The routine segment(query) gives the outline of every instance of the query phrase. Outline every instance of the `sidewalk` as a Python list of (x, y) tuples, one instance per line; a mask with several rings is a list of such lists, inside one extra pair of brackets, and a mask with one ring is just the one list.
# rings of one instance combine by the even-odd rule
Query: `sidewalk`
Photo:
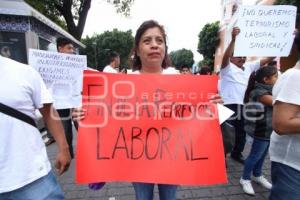
[[(253, 183), (253, 185), (256, 195), (254, 196), (249, 196), (244, 194), (240, 185), (239, 184), (239, 179), (242, 173), (243, 166), (228, 157), (227, 160), (227, 166), (228, 184), (224, 185), (218, 185), (206, 187), (179, 187), (177, 193), (177, 199), (180, 200), (268, 200), (269, 191)], [(59, 183), (60, 183), (65, 194), (66, 200), (72, 199), (73, 200), (135, 200), (133, 187), (132, 187), (131, 183), (107, 183), (100, 191), (93, 191), (88, 189), (87, 185), (78, 185), (74, 183), (75, 161), (73, 160), (69, 170), (65, 174), (58, 178)], [(47, 147), (49, 157), (52, 163), (55, 157), (57, 147), (55, 143)], [(264, 165), (263, 173), (270, 181), (270, 162), (268, 156)], [(251, 145), (246, 144), (244, 155), (246, 156)], [(155, 188), (155, 200), (159, 200), (158, 195), (157, 188)]]

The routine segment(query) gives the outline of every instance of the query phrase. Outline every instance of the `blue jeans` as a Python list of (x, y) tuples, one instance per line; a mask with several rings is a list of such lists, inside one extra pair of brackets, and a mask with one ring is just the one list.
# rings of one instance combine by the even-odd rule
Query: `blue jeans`
[(33, 182), (18, 189), (5, 193), (1, 193), (0, 195), (0, 199), (7, 200), (62, 200), (64, 199), (64, 195), (59, 185), (53, 172), (51, 170), (47, 175)]
[(263, 163), (268, 152), (268, 150), (270, 142), (269, 140), (263, 140), (254, 138), (253, 141), (250, 153), (245, 161), (244, 169), (243, 173), (242, 178), (246, 180), (250, 180), (251, 178), (251, 174), (252, 172), (255, 177), (258, 177), (262, 175), (262, 171)]
[[(153, 200), (153, 195), (154, 185), (156, 184), (146, 183), (140, 183), (135, 182), (133, 185), (135, 192), (136, 196), (136, 200)], [(176, 195), (177, 185), (159, 184), (158, 183), (158, 187), (160, 200), (176, 200)]]
[(299, 200), (300, 198), (300, 171), (297, 170), (284, 164), (275, 162), (272, 162), (271, 168), (272, 186), (271, 192), (269, 198), (269, 200)]

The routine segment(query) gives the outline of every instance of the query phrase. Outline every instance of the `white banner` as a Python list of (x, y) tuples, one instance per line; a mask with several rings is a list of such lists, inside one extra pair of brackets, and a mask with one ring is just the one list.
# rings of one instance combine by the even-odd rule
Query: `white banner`
[(236, 26), (240, 28), (241, 31), (238, 35), (236, 39), (234, 51), (234, 56), (255, 56), (259, 57), (264, 56), (281, 56), (285, 57), (289, 55), (293, 42), (295, 26), (296, 17), (297, 9), (295, 6), (290, 6), (284, 5), (282, 6), (240, 6), (237, 15), (238, 20)]
[(80, 106), (81, 102), (81, 97), (83, 74), (83, 70), (87, 69), (87, 60), (86, 56), (60, 53), (33, 49), (29, 49), (29, 65), (33, 67), (42, 77), (47, 87), (51, 93), (54, 99), (54, 105), (56, 109), (72, 108)]

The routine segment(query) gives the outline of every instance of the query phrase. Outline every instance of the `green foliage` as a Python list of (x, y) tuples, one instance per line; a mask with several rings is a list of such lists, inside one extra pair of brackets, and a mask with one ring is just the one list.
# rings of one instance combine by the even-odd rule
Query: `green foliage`
[[(125, 32), (115, 29), (112, 31), (107, 31), (101, 34), (95, 35), (82, 39), (82, 43), (86, 45), (86, 48), (82, 50), (81, 54), (86, 54), (88, 59), (88, 66), (95, 68), (97, 61), (98, 70), (102, 70), (109, 62), (108, 58), (109, 52), (112, 50), (118, 52), (120, 55), (121, 62), (120, 67), (128, 66), (128, 57), (132, 48), (133, 48), (134, 40), (131, 30)], [(95, 62), (95, 56), (98, 59)]]
[[(219, 34), (218, 35), (219, 29), (219, 21), (215, 22), (206, 24), (201, 31), (198, 36), (199, 37), (198, 48), (198, 52), (203, 55), (204, 60), (202, 61), (201, 62), (201, 63), (205, 63), (204, 65), (207, 65), (213, 68), (214, 62), (214, 58), (215, 50), (218, 45), (220, 41)], [(202, 64), (198, 66), (202, 66), (203, 64)]]
[(203, 55), (204, 58), (213, 58), (215, 53), (215, 50), (220, 41), (218, 33), (219, 31), (219, 21), (215, 22), (210, 24), (209, 23), (205, 25), (201, 31), (198, 36), (199, 37), (198, 48), (198, 52)]
[(194, 62), (193, 56), (193, 52), (190, 50), (184, 49), (185, 48), (176, 51), (172, 51), (170, 54), (170, 58), (173, 65), (174, 66), (177, 68), (184, 66), (192, 67), (192, 66)]
[(116, 9), (118, 14), (119, 13), (126, 15), (124, 16), (129, 16), (130, 14), (130, 8), (131, 6), (134, 2), (134, 0), (107, 0), (108, 4), (109, 3), (115, 4), (114, 5)]
[[(91, 0), (24, 0), (29, 4), (43, 14), (64, 28), (73, 36), (77, 39), (80, 40), (83, 32), (88, 12), (90, 8), (91, 4)], [(113, 4), (116, 8), (117, 13), (120, 13), (128, 16), (130, 12), (130, 6), (133, 4), (134, 0), (105, 0), (109, 3)]]

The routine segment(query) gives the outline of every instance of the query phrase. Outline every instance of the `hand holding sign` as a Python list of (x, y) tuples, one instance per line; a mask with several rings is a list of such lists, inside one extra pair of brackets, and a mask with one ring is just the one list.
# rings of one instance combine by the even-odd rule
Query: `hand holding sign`
[(234, 27), (232, 31), (232, 40), (235, 40), (237, 35), (240, 33), (240, 29), (238, 27)]

